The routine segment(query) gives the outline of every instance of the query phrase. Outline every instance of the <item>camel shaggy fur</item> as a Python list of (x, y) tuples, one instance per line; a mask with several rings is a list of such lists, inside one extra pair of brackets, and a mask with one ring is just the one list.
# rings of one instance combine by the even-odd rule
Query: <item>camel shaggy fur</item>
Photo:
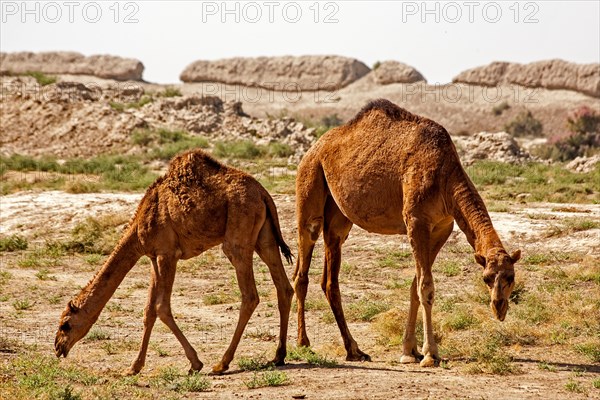
[(293, 291), (281, 261), (280, 249), (290, 263), (291, 253), (281, 234), (276, 207), (270, 195), (253, 177), (239, 170), (223, 165), (200, 150), (183, 153), (173, 159), (166, 174), (149, 187), (123, 237), (101, 269), (80, 293), (69, 302), (61, 317), (55, 340), (55, 352), (58, 357), (67, 355), (74, 344), (86, 335), (125, 276), (144, 254), (150, 258), (152, 266), (148, 300), (145, 308), (143, 336), (139, 353), (127, 373), (136, 374), (144, 366), (150, 335), (157, 317), (168, 326), (181, 344), (191, 364), (191, 371), (200, 371), (203, 366), (196, 352), (177, 325), (172, 314), (170, 300), (178, 260), (191, 258), (219, 244), (235, 269), (242, 298), (238, 322), (231, 343), (219, 363), (213, 367), (213, 373), (221, 373), (227, 370), (248, 321), (259, 302), (252, 266), (252, 254), (255, 250), (268, 267), (277, 291), (280, 325), (279, 343), (273, 363), (283, 365), (286, 354), (286, 339), (290, 308)]
[[(322, 231), (325, 244), (324, 269), (321, 284), (339, 327), (347, 353), (347, 360), (370, 360), (369, 356), (359, 349), (348, 328), (342, 308), (338, 277), (341, 261), (341, 248), (354, 223), (367, 231), (383, 234), (408, 234), (416, 264), (416, 273), (412, 283), (410, 304), (403, 344), (402, 363), (420, 362), (423, 367), (437, 365), (440, 360), (434, 337), (431, 312), (434, 299), (433, 262), (452, 231), (455, 220), (475, 251), (475, 259), (483, 268), (483, 278), (489, 289), (493, 314), (501, 321), (505, 318), (514, 282), (514, 264), (520, 257), (520, 251), (508, 254), (494, 228), (483, 201), (460, 163), (456, 150), (447, 131), (437, 123), (409, 112), (386, 100), (376, 100), (366, 105), (351, 121), (326, 133), (307, 153), (299, 166), (296, 183), (298, 239), (298, 258), (294, 276), (298, 310), (298, 345), (309, 346), (305, 322), (305, 301), (309, 276), (308, 272), (315, 243)], [(417, 314), (420, 304), (423, 308), (424, 341), (421, 355), (417, 349), (415, 330)]]

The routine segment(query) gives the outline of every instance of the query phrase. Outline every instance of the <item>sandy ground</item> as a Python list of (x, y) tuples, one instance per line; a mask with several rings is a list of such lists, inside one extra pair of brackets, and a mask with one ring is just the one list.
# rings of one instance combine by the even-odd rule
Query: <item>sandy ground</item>
[[(564, 385), (573, 375), (573, 369), (585, 369), (590, 380), (600, 378), (600, 366), (574, 354), (550, 354), (544, 346), (513, 348), (515, 362), (523, 373), (515, 376), (469, 375), (450, 361), (450, 368), (423, 369), (416, 365), (398, 364), (402, 349), (380, 346), (369, 322), (351, 322), (349, 327), (362, 349), (373, 356), (373, 363), (352, 363), (344, 361), (343, 345), (335, 323), (325, 323), (317, 316), (329, 311), (308, 311), (308, 332), (314, 349), (336, 358), (339, 364), (334, 368), (315, 367), (295, 360), (283, 367), (291, 381), (290, 385), (274, 388), (247, 389), (243, 382), (251, 378), (252, 372), (240, 372), (235, 361), (242, 356), (272, 356), (278, 331), (278, 318), (274, 290), (264, 266), (255, 263), (255, 271), (262, 300), (247, 328), (229, 373), (219, 377), (212, 377), (212, 392), (187, 395), (188, 398), (252, 399), (286, 399), (302, 395), (307, 399), (394, 399), (407, 398), (432, 399), (455, 398), (478, 399), (535, 399), (600, 398), (600, 389), (581, 394), (565, 391)], [(202, 297), (232, 285), (233, 269), (216, 248), (204, 256), (209, 265), (180, 264), (180, 274), (174, 288), (173, 307), (179, 325), (196, 348), (207, 370), (218, 360), (228, 344), (237, 316), (238, 303), (206, 306)], [(73, 225), (87, 217), (108, 214), (132, 214), (142, 194), (123, 193), (74, 194), (54, 191), (40, 193), (26, 192), (0, 197), (0, 234), (19, 233), (39, 242), (68, 234)], [(14, 284), (31, 291), (35, 304), (32, 309), (15, 318), (11, 303), (0, 302), (0, 334), (28, 344), (37, 344), (40, 353), (51, 354), (56, 323), (65, 303), (89, 280), (98, 266), (89, 266), (75, 256), (50, 269), (55, 280), (40, 281), (35, 278), (36, 270), (17, 268), (15, 256), (8, 254), (2, 257), (0, 268), (12, 274)], [(148, 264), (140, 262), (126, 278), (107, 306), (96, 326), (110, 333), (110, 343), (117, 349), (108, 355), (102, 343), (85, 341), (74, 347), (69, 357), (61, 362), (114, 376), (125, 370), (136, 354), (141, 335), (142, 315), (148, 278)], [(567, 217), (600, 221), (600, 205), (511, 204), (508, 212), (491, 212), (495, 226), (509, 249), (521, 248), (525, 255), (543, 247), (547, 251), (576, 251), (582, 254), (600, 254), (600, 228), (549, 237), (547, 231)], [(367, 292), (384, 292), (381, 283), (391, 272), (369, 271), (380, 249), (407, 248), (406, 238), (374, 235), (354, 227), (344, 248), (344, 260), (365, 271), (340, 277), (345, 304)], [(153, 332), (151, 350), (137, 386), (150, 386), (150, 377), (162, 367), (172, 365), (183, 371), (187, 363), (180, 346), (167, 329), (158, 322)], [(275, 195), (285, 237), (295, 253), (294, 198), (288, 195)], [(322, 251), (318, 246), (316, 260), (311, 271), (309, 298), (324, 299), (318, 284)], [(288, 335), (290, 345), (294, 345), (297, 326), (293, 310)], [(467, 245), (463, 234), (456, 229), (448, 244)], [(557, 368), (556, 372), (544, 371), (537, 367), (540, 361), (549, 361)], [(15, 355), (0, 353), (0, 363)], [(60, 300), (52, 304), (45, 300), (57, 295)], [(168, 355), (159, 357), (156, 347), (160, 348)], [(398, 272), (409, 277), (413, 272), (405, 270)], [(465, 265), (462, 269), (473, 270), (476, 265)], [(407, 307), (408, 299), (402, 299), (402, 307)], [(293, 269), (290, 265), (287, 270), (290, 277)], [(457, 286), (447, 290), (465, 290)], [(443, 295), (443, 289), (439, 289), (437, 296)]]

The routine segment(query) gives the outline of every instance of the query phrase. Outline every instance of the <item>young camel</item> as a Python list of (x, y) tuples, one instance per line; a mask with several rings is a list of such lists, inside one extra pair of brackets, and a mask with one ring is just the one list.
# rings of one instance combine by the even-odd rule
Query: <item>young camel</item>
[[(431, 120), (414, 115), (386, 100), (380, 99), (367, 104), (350, 122), (326, 133), (306, 154), (299, 166), (296, 183), (298, 238), (299, 253), (294, 277), (298, 308), (298, 345), (310, 346), (305, 325), (305, 303), (308, 281), (308, 272), (315, 243), (322, 230), (325, 244), (324, 270), (321, 285), (336, 319), (350, 361), (370, 360), (369, 356), (361, 351), (349, 331), (342, 308), (338, 279), (341, 261), (341, 249), (354, 223), (367, 231), (383, 234), (408, 234), (416, 264), (416, 274), (411, 285), (411, 300), (403, 343), (402, 363), (420, 362), (422, 366), (438, 365), (440, 360), (434, 338), (431, 312), (434, 299), (434, 285), (431, 267), (439, 251), (450, 235), (455, 219), (475, 251), (475, 260), (483, 266), (483, 277), (491, 295), (491, 310), (500, 321), (504, 320), (514, 283), (514, 264), (520, 257), (520, 250), (508, 255), (495, 231), (483, 201), (462, 166), (450, 137), (444, 128)], [(421, 355), (418, 351), (415, 330), (419, 305), (423, 305), (424, 342)]]
[(172, 315), (170, 300), (178, 260), (194, 257), (212, 247), (222, 243), (222, 250), (234, 266), (242, 297), (238, 322), (232, 340), (221, 361), (213, 367), (213, 373), (219, 374), (227, 370), (248, 321), (259, 302), (252, 266), (252, 259), (254, 250), (267, 265), (276, 287), (280, 317), (280, 331), (279, 342), (273, 362), (277, 365), (283, 365), (286, 354), (286, 337), (293, 290), (284, 270), (279, 249), (291, 264), (291, 252), (282, 237), (275, 204), (266, 190), (250, 175), (220, 163), (199, 149), (181, 154), (173, 159), (166, 174), (149, 187), (123, 237), (101, 269), (80, 293), (69, 302), (61, 317), (55, 341), (56, 357), (66, 356), (74, 344), (86, 335), (125, 276), (141, 256), (146, 255), (151, 259), (152, 265), (148, 300), (145, 308), (143, 337), (138, 355), (127, 373), (136, 375), (144, 366), (150, 335), (157, 316), (168, 326), (181, 344), (191, 364), (190, 372), (202, 370), (203, 365), (196, 352), (177, 325)]

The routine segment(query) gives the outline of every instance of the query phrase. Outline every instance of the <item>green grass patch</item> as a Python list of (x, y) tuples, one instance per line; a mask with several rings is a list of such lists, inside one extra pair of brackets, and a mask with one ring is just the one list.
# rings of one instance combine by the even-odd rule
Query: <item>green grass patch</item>
[(38, 71), (30, 71), (23, 74), (24, 75), (33, 77), (38, 83), (38, 84), (42, 86), (46, 86), (55, 83), (57, 79), (55, 76), (50, 76)]
[(0, 252), (12, 252), (20, 250), (26, 250), (28, 247), (28, 241), (22, 236), (15, 234), (10, 236), (0, 238)]
[(330, 368), (335, 367), (338, 365), (336, 361), (327, 357), (319, 354), (314, 351), (310, 347), (300, 346), (301, 347), (288, 348), (287, 355), (287, 360), (298, 361), (306, 361), (308, 364), (317, 366)]
[(18, 299), (20, 300), (15, 300), (13, 303), (13, 307), (18, 311), (22, 311), (31, 309), (34, 305), (34, 303), (27, 299)]
[(100, 328), (92, 328), (85, 338), (86, 341), (99, 341), (110, 340), (110, 334)]
[(250, 380), (244, 381), (244, 383), (248, 389), (254, 389), (264, 387), (273, 387), (287, 385), (291, 382), (290, 381), (286, 373), (282, 371), (272, 370), (261, 372), (255, 372)]
[(238, 360), (238, 364), (239, 368), (243, 371), (255, 371), (264, 370), (273, 367), (273, 364), (269, 361), (268, 361), (264, 355), (254, 358), (246, 357), (242, 357)]
[(465, 169), (484, 198), (491, 200), (514, 200), (515, 196), (522, 193), (531, 194), (526, 198), (527, 202), (582, 203), (600, 203), (600, 164), (590, 173), (575, 173), (568, 170), (560, 163), (551, 164), (533, 163), (517, 165), (491, 161), (479, 161)]
[(193, 374), (186, 376), (181, 380), (180, 380), (175, 383), (174, 390), (178, 392), (189, 392), (193, 393), (200, 392), (205, 392), (210, 390), (212, 384), (210, 380), (205, 376), (195, 371)]
[(585, 388), (578, 382), (572, 379), (570, 379), (565, 385), (565, 389), (570, 392), (582, 394), (586, 392)]
[(451, 277), (458, 276), (462, 270), (459, 263), (453, 260), (441, 260), (434, 264), (436, 269), (440, 271), (447, 277)]
[(481, 338), (469, 349), (469, 355), (473, 363), (469, 365), (467, 371), (474, 374), (485, 373), (500, 375), (504, 375), (520, 373), (519, 368), (512, 363), (512, 357), (503, 349), (498, 341), (488, 337)]
[(256, 145), (255, 143), (249, 140), (239, 140), (241, 141), (221, 142), (214, 143), (213, 154), (218, 157), (223, 158), (248, 159), (255, 159), (265, 155), (265, 149)]
[(347, 313), (347, 319), (350, 321), (359, 321), (370, 322), (379, 314), (388, 311), (392, 306), (387, 302), (379, 300), (369, 299), (364, 298), (356, 302), (351, 303), (346, 307)]
[(124, 103), (112, 101), (109, 104), (111, 108), (117, 111), (122, 112), (128, 109), (138, 109), (148, 104), (153, 102), (152, 96), (146, 95), (142, 95), (138, 101)]
[(235, 302), (236, 300), (233, 296), (227, 293), (220, 292), (218, 293), (212, 293), (204, 296), (203, 299), (204, 304), (209, 305), (227, 304), (228, 303)]
[(169, 129), (143, 129), (134, 131), (131, 136), (132, 143), (140, 146), (149, 148), (145, 158), (151, 160), (159, 160), (168, 161), (173, 158), (176, 154), (187, 150), (201, 148), (205, 149), (209, 147), (209, 143), (207, 139), (203, 137), (189, 134), (188, 132), (179, 130), (170, 130)]
[(452, 331), (456, 331), (465, 330), (470, 328), (479, 324), (478, 320), (473, 314), (471, 310), (462, 307), (452, 311), (449, 315), (445, 315), (441, 323), (441, 328), (447, 330)]
[(577, 352), (586, 356), (594, 363), (600, 363), (600, 341), (595, 343), (591, 343), (579, 344), (574, 347)]
[[(77, 193), (89, 191), (96, 191), (101, 188), (111, 190), (134, 190), (145, 189), (156, 179), (157, 175), (151, 172), (136, 157), (119, 155), (102, 155), (86, 159), (73, 158), (60, 163), (54, 157), (44, 157), (36, 158), (14, 154), (10, 156), (0, 156), (0, 171), (43, 172), (52, 172), (63, 176), (54, 176), (50, 174), (41, 177), (46, 178), (42, 184), (48, 185), (48, 181), (52, 183), (51, 188), (66, 190)], [(96, 182), (90, 182), (85, 180), (75, 181), (66, 177), (75, 176), (96, 175), (101, 178)], [(10, 185), (3, 185), (2, 194), (9, 193)], [(14, 189), (28, 189), (28, 185), (17, 185)]]
[(404, 268), (410, 266), (412, 262), (412, 252), (409, 250), (400, 250), (396, 251), (392, 251), (388, 252), (381, 257), (377, 262), (377, 266), (384, 268)]
[(169, 98), (174, 97), (181, 97), (182, 95), (180, 89), (173, 87), (168, 87), (163, 90), (163, 91), (158, 93), (158, 96), (161, 97)]
[(99, 377), (88, 372), (80, 366), (67, 366), (61, 365), (56, 357), (44, 356), (34, 353), (27, 353), (12, 359), (0, 366), (0, 376), (15, 390), (16, 398), (38, 398), (61, 399), (81, 399), (82, 395), (71, 389), (71, 385), (87, 387), (98, 383)]

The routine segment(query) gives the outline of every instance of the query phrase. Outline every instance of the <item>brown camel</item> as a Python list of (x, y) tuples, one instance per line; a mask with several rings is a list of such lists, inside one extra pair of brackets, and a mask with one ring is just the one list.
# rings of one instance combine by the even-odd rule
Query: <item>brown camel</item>
[(223, 252), (234, 266), (242, 298), (238, 322), (232, 340), (221, 361), (213, 367), (213, 372), (218, 374), (227, 370), (248, 321), (259, 302), (252, 266), (252, 254), (255, 250), (268, 267), (277, 291), (280, 320), (280, 337), (274, 360), (275, 365), (283, 365), (286, 354), (286, 339), (290, 308), (293, 291), (281, 261), (280, 248), (289, 263), (292, 255), (282, 237), (275, 204), (266, 190), (251, 176), (234, 168), (222, 164), (200, 150), (180, 154), (172, 160), (168, 172), (149, 187), (123, 237), (101, 269), (80, 293), (69, 302), (61, 317), (55, 341), (56, 356), (66, 356), (73, 345), (85, 336), (125, 276), (143, 255), (147, 255), (152, 263), (148, 300), (145, 308), (143, 336), (139, 353), (127, 373), (136, 374), (144, 366), (150, 335), (157, 316), (168, 326), (181, 344), (191, 364), (190, 372), (202, 370), (203, 365), (194, 349), (176, 324), (171, 311), (170, 299), (178, 260), (191, 258), (221, 243)]
[[(437, 254), (451, 233), (454, 219), (475, 251), (475, 260), (483, 266), (483, 277), (491, 295), (491, 310), (500, 321), (504, 320), (514, 283), (514, 264), (520, 257), (520, 250), (508, 255), (497, 235), (483, 201), (462, 166), (449, 134), (442, 126), (428, 119), (414, 115), (386, 100), (380, 99), (367, 104), (351, 121), (326, 133), (306, 154), (299, 166), (296, 183), (298, 238), (299, 253), (294, 277), (298, 308), (298, 345), (310, 346), (305, 327), (304, 307), (308, 282), (308, 272), (315, 243), (322, 230), (325, 244), (324, 270), (321, 283), (341, 333), (347, 353), (347, 361), (370, 360), (369, 356), (361, 351), (349, 331), (342, 308), (338, 279), (341, 261), (341, 248), (354, 223), (367, 231), (383, 234), (408, 234), (416, 264), (416, 274), (411, 285), (411, 301), (403, 344), (402, 363), (419, 362), (424, 366), (438, 365), (440, 359), (434, 338), (431, 312), (434, 299), (434, 285), (431, 268)], [(424, 341), (421, 355), (418, 351), (415, 330), (418, 307), (423, 304)]]

